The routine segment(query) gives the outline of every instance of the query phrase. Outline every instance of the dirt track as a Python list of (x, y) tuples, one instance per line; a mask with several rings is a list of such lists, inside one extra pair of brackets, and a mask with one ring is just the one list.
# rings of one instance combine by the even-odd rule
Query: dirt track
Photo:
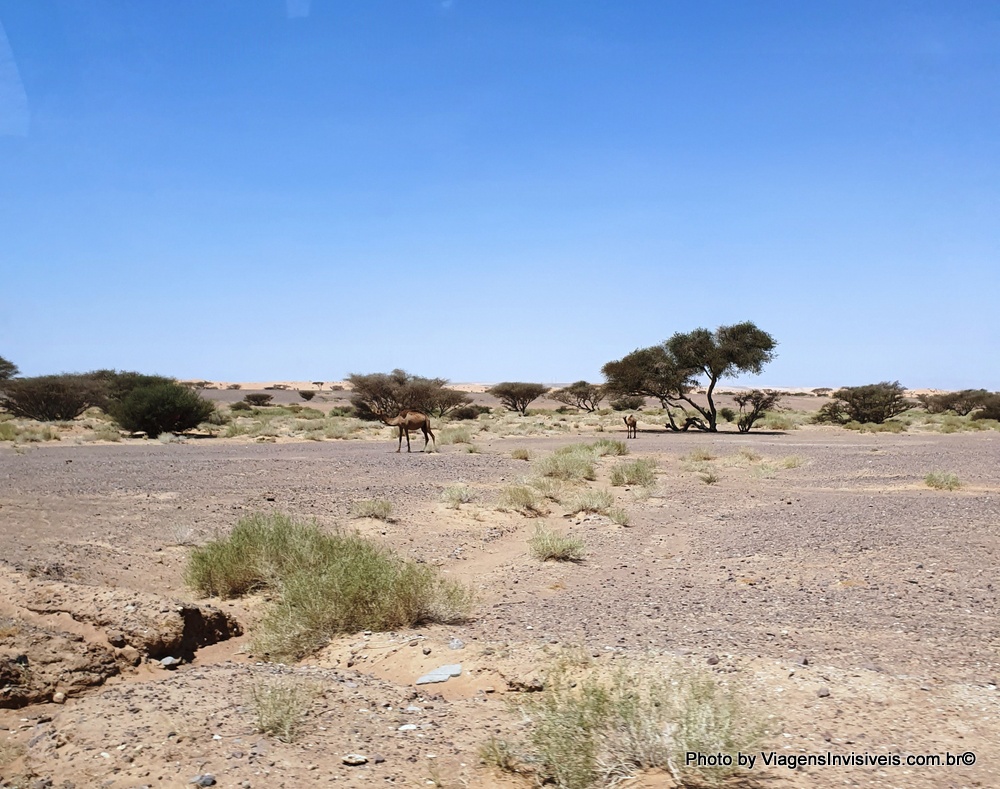
[[(0, 775), (34, 774), (83, 786), (183, 786), (194, 776), (211, 771), (223, 786), (301, 786), (330, 782), (423, 784), (428, 778), (487, 787), (500, 780), (478, 767), (474, 748), (490, 734), (514, 726), (500, 697), (539, 672), (546, 657), (574, 644), (605, 661), (617, 654), (677, 655), (743, 681), (755, 702), (775, 715), (769, 746), (782, 753), (977, 753), (973, 767), (771, 770), (784, 786), (1000, 786), (996, 741), (1000, 725), (996, 566), (1000, 544), (1000, 433), (870, 435), (813, 426), (786, 434), (706, 435), (640, 432), (631, 453), (660, 460), (655, 494), (641, 500), (619, 487), (611, 490), (633, 516), (628, 528), (600, 516), (563, 518), (556, 507), (549, 520), (584, 540), (589, 555), (582, 565), (539, 564), (525, 550), (536, 521), (492, 509), (498, 490), (528, 472), (509, 450), (525, 446), (537, 455), (577, 439), (523, 437), (483, 441), (481, 455), (446, 446), (438, 454), (394, 454), (395, 440), (253, 443), (209, 439), (173, 444), (142, 442), (95, 446), (42, 446), (21, 454), (0, 448), (0, 524), (6, 607), (15, 617), (34, 598), (36, 624), (66, 630), (36, 605), (49, 583), (61, 581), (97, 594), (133, 591), (193, 601), (181, 578), (189, 547), (228, 529), (245, 513), (274, 509), (328, 526), (357, 527), (407, 556), (436, 565), (478, 587), (476, 620), (460, 627), (344, 638), (300, 669), (322, 685), (311, 736), (292, 746), (255, 735), (241, 693), (254, 676), (291, 670), (253, 664), (240, 652), (245, 636), (197, 651), (194, 662), (171, 674), (144, 664), (66, 701), (0, 713), (0, 722), (28, 751)], [(394, 504), (395, 522), (351, 521), (350, 504), (365, 498), (387, 498)], [(463, 678), (426, 691), (411, 684), (420, 671), (443, 662), (462, 662)], [(479, 491), (478, 501), (455, 512), (439, 502), (442, 489), (459, 481)], [(697, 448), (714, 455), (719, 482), (707, 485), (681, 459)], [(930, 490), (922, 478), (934, 470), (955, 472), (964, 484), (957, 492)], [(355, 769), (341, 764), (343, 754), (361, 749), (383, 759)], [(222, 606), (243, 623), (252, 627), (254, 603)], [(397, 730), (410, 716), (430, 725), (415, 732)], [(604, 458), (596, 487), (605, 488), (613, 458)], [(80, 639), (100, 639), (75, 614)], [(736, 454), (742, 446), (764, 457), (756, 464)], [(446, 647), (453, 636), (467, 643), (459, 653)], [(646, 777), (644, 785), (669, 785), (667, 777)]]

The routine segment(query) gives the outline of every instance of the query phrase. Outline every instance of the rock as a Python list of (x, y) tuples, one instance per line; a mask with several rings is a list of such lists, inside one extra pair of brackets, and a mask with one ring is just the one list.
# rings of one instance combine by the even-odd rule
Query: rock
[(364, 755), (353, 753), (355, 754), (347, 754), (342, 757), (343, 764), (350, 766), (357, 766), (365, 764), (368, 762), (368, 758)]
[(125, 647), (127, 643), (125, 636), (120, 630), (109, 630), (106, 634), (109, 643), (113, 646), (119, 648)]
[(158, 661), (161, 666), (166, 669), (175, 669), (182, 661), (180, 658), (168, 656), (169, 657), (165, 657)]
[(415, 730), (418, 728), (416, 724), (405, 724), (398, 727), (397, 731), (410, 731)]
[(427, 646), (425, 646), (422, 650), (423, 655), (427, 655), (431, 654), (431, 648)]
[(141, 653), (135, 648), (131, 646), (125, 646), (116, 653), (126, 664), (135, 667), (139, 666), (142, 660)]
[(216, 777), (210, 773), (195, 776), (189, 783), (197, 786), (205, 787), (214, 786), (216, 783)]
[(825, 687), (821, 687), (817, 692), (817, 696), (821, 698), (830, 697), (830, 690)]
[(448, 645), (450, 649), (455, 650), (462, 650), (465, 646), (465, 642), (460, 639), (456, 637), (451, 639), (450, 640)]
[(461, 664), (448, 664), (440, 667), (422, 676), (416, 680), (416, 685), (445, 682), (452, 677), (456, 677), (461, 675)]
[(717, 665), (720, 661), (719, 657), (713, 654), (707, 658), (708, 665)]
[(66, 694), (60, 691), (58, 691), (52, 695), (52, 701), (57, 704), (63, 704), (66, 698)]

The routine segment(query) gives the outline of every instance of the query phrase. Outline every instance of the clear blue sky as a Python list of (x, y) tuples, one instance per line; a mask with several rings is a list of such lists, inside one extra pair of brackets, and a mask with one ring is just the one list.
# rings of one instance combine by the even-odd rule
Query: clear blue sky
[(0, 0), (0, 353), (29, 375), (109, 367), (217, 380), (326, 380), (395, 368), (461, 381), (600, 379), (601, 364), (681, 331), (751, 320), (779, 340), (778, 357), (760, 377), (742, 381), (767, 386), (838, 386), (897, 379), (909, 387), (1000, 387), (1000, 5), (996, 2), (706, 2), (574, 0)]

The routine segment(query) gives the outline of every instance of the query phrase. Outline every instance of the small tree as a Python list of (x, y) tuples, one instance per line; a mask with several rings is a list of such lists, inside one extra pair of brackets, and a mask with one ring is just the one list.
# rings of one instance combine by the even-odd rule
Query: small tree
[(89, 375), (71, 374), (55, 375), (9, 379), (2, 382), (2, 394), (0, 398), (0, 406), (16, 416), (41, 421), (65, 421), (74, 419), (90, 407), (103, 404), (105, 397), (104, 390), (98, 381)]
[[(782, 397), (781, 393), (768, 390), (754, 390), (736, 395), (734, 399), (740, 410), (740, 416), (736, 425), (740, 433), (748, 433), (756, 421), (763, 417), (765, 412), (773, 409), (778, 403)], [(725, 410), (721, 408), (720, 413)]]
[(134, 390), (140, 387), (176, 382), (175, 379), (157, 375), (148, 375), (133, 371), (121, 371), (110, 369), (102, 369), (86, 374), (98, 382), (104, 393), (104, 398), (99, 404), (106, 412), (110, 412), (112, 404), (123, 400)]
[(3, 381), (11, 379), (19, 374), (19, 370), (16, 365), (0, 355), (0, 381)]
[(639, 411), (645, 406), (645, 398), (641, 396), (628, 396), (626, 395), (610, 401), (611, 408), (616, 411)]
[(972, 416), (973, 420), (986, 419), (1000, 420), (1000, 393), (989, 393), (983, 400), (980, 410), (976, 411)]
[(302, 399), (306, 401), (310, 401), (315, 397), (316, 392), (311, 390), (299, 390), (299, 394)]
[(604, 388), (600, 385), (592, 384), (582, 380), (563, 388), (554, 390), (549, 396), (552, 400), (589, 412), (593, 412), (597, 410), (605, 396)]
[(166, 382), (139, 387), (130, 392), (124, 399), (110, 405), (110, 415), (125, 429), (133, 432), (143, 431), (152, 439), (165, 432), (184, 432), (207, 420), (215, 409), (213, 404), (199, 395), (196, 391), (175, 382)]
[(849, 420), (865, 423), (882, 424), (887, 420), (909, 409), (911, 406), (904, 396), (905, 389), (899, 382), (895, 381), (852, 387), (844, 387), (833, 393), (834, 399), (842, 404), (842, 412)]
[(516, 382), (503, 382), (486, 390), (486, 393), (497, 398), (509, 410), (519, 412), (525, 416), (529, 404), (549, 391), (550, 388), (538, 383)]
[(244, 402), (253, 407), (264, 407), (268, 405), (274, 397), (272, 395), (264, 393), (252, 393), (244, 395)]

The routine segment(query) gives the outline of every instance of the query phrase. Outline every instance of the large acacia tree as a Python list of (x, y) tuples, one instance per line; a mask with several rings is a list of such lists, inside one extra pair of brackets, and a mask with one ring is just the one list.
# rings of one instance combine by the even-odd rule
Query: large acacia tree
[[(775, 339), (751, 322), (744, 322), (735, 325), (718, 327), (714, 332), (703, 328), (686, 333), (677, 333), (659, 345), (636, 350), (621, 359), (605, 364), (602, 369), (609, 390), (617, 394), (657, 398), (668, 413), (668, 427), (674, 430), (684, 430), (693, 427), (716, 433), (718, 416), (714, 398), (714, 391), (720, 379), (738, 374), (759, 374), (774, 357)], [(691, 396), (693, 388), (706, 381), (705, 404), (697, 403)], [(681, 409), (684, 424), (677, 423), (671, 407)]]
[(404, 409), (411, 409), (432, 415), (443, 416), (456, 407), (470, 403), (471, 399), (467, 394), (447, 387), (448, 380), (441, 378), (428, 378), (412, 375), (399, 368), (390, 373), (352, 374), (347, 377), (353, 388), (351, 402), (360, 418), (374, 420), (381, 416), (394, 416)]

